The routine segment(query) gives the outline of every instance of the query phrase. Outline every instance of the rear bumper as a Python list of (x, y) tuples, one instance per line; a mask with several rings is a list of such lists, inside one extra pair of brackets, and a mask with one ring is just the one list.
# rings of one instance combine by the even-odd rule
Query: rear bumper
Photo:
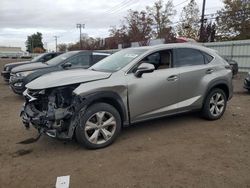
[(4, 80), (8, 82), (10, 78), (10, 71), (3, 71), (2, 70), (1, 75), (4, 79)]

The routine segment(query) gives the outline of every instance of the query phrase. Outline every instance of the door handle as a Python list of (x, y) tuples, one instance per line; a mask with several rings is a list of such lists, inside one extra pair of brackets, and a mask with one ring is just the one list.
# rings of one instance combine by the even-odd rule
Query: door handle
[(206, 74), (210, 74), (214, 72), (214, 69), (207, 69)]
[(178, 76), (177, 75), (174, 75), (170, 76), (166, 79), (169, 81), (177, 81), (178, 80)]

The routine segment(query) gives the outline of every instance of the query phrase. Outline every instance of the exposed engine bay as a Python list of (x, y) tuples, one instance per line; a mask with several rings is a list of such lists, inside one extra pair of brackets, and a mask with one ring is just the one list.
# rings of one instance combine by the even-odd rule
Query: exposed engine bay
[(44, 90), (25, 90), (24, 94), (26, 101), (21, 112), (22, 119), (24, 124), (27, 129), (30, 125), (34, 126), (40, 133), (44, 133), (51, 137), (55, 137), (60, 139), (68, 139), (72, 138), (75, 128), (77, 124), (77, 117), (75, 117), (75, 113), (77, 109), (81, 103), (81, 98), (73, 94), (74, 89), (79, 85), (77, 84), (75, 85), (65, 86), (56, 88), (52, 88)]

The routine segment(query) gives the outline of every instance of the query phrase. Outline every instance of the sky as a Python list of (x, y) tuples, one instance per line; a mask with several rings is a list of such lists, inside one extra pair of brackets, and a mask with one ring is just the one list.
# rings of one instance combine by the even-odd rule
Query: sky
[[(0, 0), (0, 46), (22, 47), (22, 50), (25, 50), (25, 43), (27, 36), (40, 31), (43, 35), (44, 47), (50, 50), (55, 50), (55, 41), (54, 36), (58, 36), (58, 44), (63, 43), (73, 43), (79, 41), (79, 31), (76, 27), (76, 23), (82, 23), (86, 25), (82, 32), (92, 37), (99, 37), (104, 38), (109, 36), (109, 30), (111, 26), (119, 26), (129, 9), (138, 10), (143, 10), (147, 6), (152, 6), (156, 0)], [(215, 12), (223, 7), (222, 0), (206, 0), (206, 7), (205, 14), (215, 13)], [(173, 0), (173, 3), (177, 12), (176, 16), (172, 18), (172, 22), (178, 21), (180, 13), (183, 7), (187, 5), (190, 0)], [(201, 12), (202, 6), (202, 0), (196, 0)]]

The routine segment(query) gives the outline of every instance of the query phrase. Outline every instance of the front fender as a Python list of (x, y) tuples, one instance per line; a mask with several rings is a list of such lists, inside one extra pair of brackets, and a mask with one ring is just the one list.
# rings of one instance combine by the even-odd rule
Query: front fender
[(124, 122), (127, 122), (128, 120), (127, 112), (126, 107), (126, 106), (123, 101), (121, 97), (116, 93), (112, 91), (100, 91), (88, 95), (84, 97), (84, 103), (87, 107), (88, 106), (96, 102), (101, 101), (106, 101), (110, 103), (116, 107), (121, 115)]
[(112, 101), (116, 103), (115, 104), (119, 106), (119, 111), (121, 115), (122, 113), (122, 117), (124, 124), (124, 125), (129, 124), (129, 111), (127, 93), (127, 84), (124, 79), (120, 77), (119, 77), (115, 79), (106, 79), (94, 81), (83, 83), (74, 90), (73, 93), (85, 99), (84, 103), (86, 102), (87, 106), (94, 102), (103, 100), (105, 102), (106, 100), (110, 101), (111, 105), (112, 105)]

